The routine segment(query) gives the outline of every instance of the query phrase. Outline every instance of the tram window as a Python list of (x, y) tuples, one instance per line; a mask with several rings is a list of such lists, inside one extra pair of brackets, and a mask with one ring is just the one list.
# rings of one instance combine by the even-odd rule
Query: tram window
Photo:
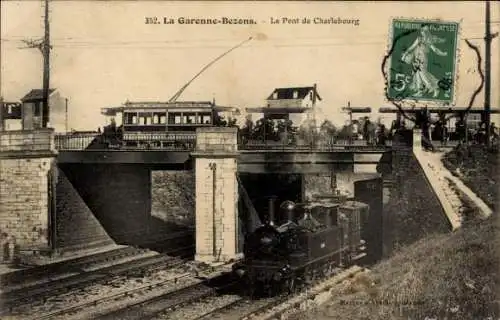
[(181, 114), (179, 113), (169, 113), (168, 116), (168, 123), (171, 124), (181, 124)]
[(147, 125), (151, 124), (151, 113), (139, 113), (139, 124), (142, 125)]
[(166, 117), (165, 115), (161, 115), (159, 119), (159, 123), (161, 124), (165, 124), (166, 122)]
[(173, 124), (175, 123), (175, 119), (174, 114), (168, 114), (168, 122), (169, 124)]
[(196, 115), (196, 123), (198, 124), (203, 123), (202, 120), (202, 116), (200, 115)]
[(194, 114), (188, 114), (184, 115), (184, 123), (191, 124), (197, 123), (196, 122), (196, 115)]
[(203, 123), (206, 124), (210, 124), (211, 122), (211, 116), (209, 115), (203, 115)]
[(166, 117), (165, 113), (162, 113), (156, 112), (154, 114), (153, 112), (153, 117), (152, 121), (154, 125), (155, 124), (165, 123), (165, 119)]
[(135, 114), (131, 113), (125, 113), (125, 124), (135, 124), (137, 120), (137, 118)]

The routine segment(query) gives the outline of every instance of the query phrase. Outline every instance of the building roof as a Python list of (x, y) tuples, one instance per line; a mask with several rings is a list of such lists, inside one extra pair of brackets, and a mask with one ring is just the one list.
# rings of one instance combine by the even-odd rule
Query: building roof
[[(22, 102), (26, 102), (39, 101), (43, 100), (43, 89), (33, 89), (21, 99)], [(57, 89), (49, 89), (49, 95), (50, 95)]]
[[(311, 90), (315, 90), (314, 89), (313, 85), (308, 87), (302, 87), (280, 88), (276, 88), (267, 99), (268, 100), (272, 100), (291, 99), (303, 99), (308, 95)], [(297, 90), (298, 94), (297, 98), (293, 98), (293, 93)], [(320, 100), (322, 100), (317, 91), (316, 89), (316, 97)], [(277, 93), (277, 98), (275, 99), (274, 96), (275, 93)]]

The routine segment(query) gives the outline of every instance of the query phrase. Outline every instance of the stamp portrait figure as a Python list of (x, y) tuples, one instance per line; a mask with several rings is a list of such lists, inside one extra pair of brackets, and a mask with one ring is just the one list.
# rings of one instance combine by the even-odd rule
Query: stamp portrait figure
[(439, 86), (439, 80), (432, 74), (428, 68), (429, 60), (429, 56), (432, 52), (440, 56), (446, 56), (447, 52), (439, 50), (434, 44), (447, 42), (445, 39), (432, 35), (427, 24), (421, 27), (418, 36), (413, 43), (401, 56), (401, 60), (412, 67), (411, 79), (409, 84), (409, 88), (416, 97), (420, 97), (425, 93), (430, 93), (435, 98), (438, 96), (440, 87)]
[(390, 66), (386, 75), (388, 84), (387, 98), (402, 101), (426, 101), (441, 105), (453, 104), (455, 93), (456, 68), (459, 24), (455, 22), (434, 21), (405, 19), (393, 19), (391, 26), (392, 41), (389, 55), (390, 59)]

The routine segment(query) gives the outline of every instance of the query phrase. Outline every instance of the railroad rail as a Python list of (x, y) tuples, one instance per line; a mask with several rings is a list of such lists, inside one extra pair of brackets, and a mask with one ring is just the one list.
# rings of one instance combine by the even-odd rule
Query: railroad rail
[(278, 318), (288, 310), (295, 307), (304, 301), (324, 290), (328, 289), (332, 286), (339, 283), (363, 270), (358, 266), (354, 266), (337, 274), (329, 280), (322, 279), (312, 284), (307, 286), (302, 290), (291, 295), (285, 294), (270, 298), (264, 298), (257, 300), (252, 300), (245, 298), (240, 298), (228, 304), (209, 311), (195, 318), (195, 320), (222, 319), (233, 319), (246, 320), (257, 317), (267, 320), (269, 319)]
[(205, 280), (196, 280), (187, 278), (187, 285), (181, 287), (176, 290), (169, 290), (165, 293), (157, 295), (133, 302), (115, 310), (106, 313), (95, 318), (95, 319), (102, 320), (120, 319), (124, 320), (139, 319), (150, 320), (170, 310), (181, 307), (210, 296), (216, 295), (218, 291), (229, 286), (234, 286), (232, 282), (227, 283), (227, 279), (231, 276), (227, 274), (221, 274), (217, 272), (211, 275)]
[(108, 261), (113, 259), (117, 259), (138, 254), (147, 250), (130, 247), (122, 247), (117, 249), (63, 261), (47, 265), (38, 266), (29, 268), (25, 268), (9, 273), (5, 274), (0, 277), (0, 284), (2, 287), (2, 291), (6, 292), (6, 288), (28, 282), (29, 281), (37, 280), (41, 277), (53, 277), (67, 271), (74, 270), (83, 269), (92, 264), (97, 264), (104, 261)]
[[(116, 249), (80, 257), (74, 259), (66, 260), (50, 264), (21, 269), (10, 273), (4, 274), (0, 277), (0, 284), (2, 288), (2, 293), (13, 291), (8, 287), (15, 287), (33, 281), (38, 281), (42, 278), (60, 278), (62, 273), (70, 273), (83, 270), (88, 269), (95, 265), (102, 263), (132, 256), (136, 256), (141, 253), (148, 251), (147, 249), (125, 246)], [(168, 238), (156, 240), (150, 244), (158, 245), (186, 237), (187, 238), (192, 237), (193, 231), (182, 231), (170, 235)]]
[[(82, 303), (76, 304), (66, 308), (41, 315), (37, 315), (29, 320), (42, 320), (58, 318), (62, 318), (64, 319), (84, 310), (94, 307), (98, 305), (101, 306), (108, 302), (112, 302), (120, 298), (140, 294), (153, 289), (158, 290), (172, 288), (172, 284), (181, 279), (189, 277), (189, 273), (186, 273), (179, 276), (166, 280), (142, 286), (129, 290), (125, 290), (105, 297), (93, 299)], [(172, 291), (165, 295), (175, 295), (183, 289), (176, 291)], [(115, 318), (115, 314), (111, 313), (112, 319), (126, 319), (123, 317), (119, 317)], [(98, 319), (107, 319), (109, 315), (104, 315), (100, 317), (97, 316)], [(141, 305), (145, 302), (138, 302), (137, 305)], [(158, 299), (163, 297), (157, 297)]]
[[(130, 276), (139, 272), (152, 272), (159, 269), (172, 268), (182, 265), (186, 262), (185, 258), (172, 257), (162, 254), (151, 256), (144, 258), (125, 262), (94, 270), (89, 272), (76, 274), (72, 276), (48, 283), (44, 283), (37, 285), (23, 288), (9, 293), (2, 297), (2, 308), (0, 311), (0, 316), (8, 315), (15, 308), (22, 307), (31, 303), (36, 300), (45, 300), (56, 295), (60, 295), (73, 290), (78, 290), (92, 284), (93, 285), (109, 281), (113, 278)], [(192, 246), (188, 248), (183, 248), (175, 251), (189, 251), (188, 256), (191, 256)]]
[[(150, 250), (127, 247), (118, 251), (128, 253), (117, 256), (112, 254), (81, 257), (74, 264), (72, 260), (61, 262), (56, 270), (61, 272), (52, 272), (48, 277), (27, 285), (8, 288), (3, 288), (2, 303), (0, 310), (0, 316), (11, 316), (15, 313), (23, 312), (39, 302), (54, 299), (54, 297), (61, 296), (69, 292), (81, 290), (89, 286), (112, 282), (117, 279), (131, 277), (139, 277), (160, 270), (166, 270), (182, 266), (193, 257), (194, 245), (190, 243), (185, 246), (181, 246), (158, 254)], [(170, 240), (180, 239), (190, 235), (185, 232)], [(161, 241), (170, 241), (164, 239)]]

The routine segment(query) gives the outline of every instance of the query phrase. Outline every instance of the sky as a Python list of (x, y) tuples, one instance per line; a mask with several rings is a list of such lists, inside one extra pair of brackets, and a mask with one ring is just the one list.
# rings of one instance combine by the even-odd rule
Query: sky
[[(384, 98), (384, 81), (381, 71), (381, 64), (389, 44), (389, 26), (392, 18), (440, 19), (460, 22), (459, 60), (456, 106), (465, 107), (481, 80), (476, 71), (477, 61), (474, 52), (467, 47), (464, 39), (469, 39), (484, 52), (484, 2), (274, 2), (116, 1), (50, 1), (51, 44), (51, 87), (58, 88), (61, 94), (69, 99), (69, 128), (92, 129), (105, 124), (99, 108), (117, 106), (126, 101), (166, 101), (205, 65), (218, 56), (249, 37), (254, 38), (230, 53), (209, 68), (184, 91), (179, 100), (216, 100), (217, 104), (244, 108), (264, 105), (266, 97), (277, 87), (311, 86), (316, 83), (321, 96), (320, 115), (337, 124), (343, 124), (348, 117), (341, 109), (349, 103), (353, 106), (378, 108), (392, 105)], [(43, 36), (43, 1), (1, 1), (1, 62), (0, 94), (8, 101), (17, 101), (33, 88), (42, 88), (42, 57), (38, 49), (26, 49), (22, 39), (37, 39)], [(252, 18), (257, 24), (247, 25), (185, 25), (177, 22), (181, 18)], [(492, 42), (492, 106), (500, 106), (499, 62), (500, 53), (497, 36)], [(277, 20), (299, 18), (318, 18), (358, 19), (360, 24), (271, 24), (271, 18)], [(491, 2), (492, 33), (500, 30), (500, 4)], [(173, 18), (176, 24), (145, 24), (146, 17)], [(474, 106), (483, 108), (484, 96), (482, 92), (476, 99)]]

